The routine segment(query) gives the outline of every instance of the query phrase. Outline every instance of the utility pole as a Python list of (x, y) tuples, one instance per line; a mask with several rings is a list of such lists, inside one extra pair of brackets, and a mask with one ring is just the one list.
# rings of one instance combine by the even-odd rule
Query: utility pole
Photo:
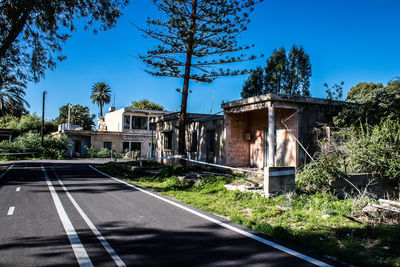
[(44, 124), (45, 108), (45, 96), (47, 92), (44, 90), (43, 89), (43, 94), (42, 111), (42, 117), (41, 134), (41, 143), (43, 147), (44, 145)]

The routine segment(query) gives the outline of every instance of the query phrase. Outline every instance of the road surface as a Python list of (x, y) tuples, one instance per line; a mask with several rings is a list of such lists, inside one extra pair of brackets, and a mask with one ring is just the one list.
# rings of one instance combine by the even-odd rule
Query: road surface
[(311, 266), (315, 264), (324, 265), (324, 263), (289, 249), (270, 243), (260, 235), (216, 216), (163, 197), (149, 191), (130, 186), (96, 171), (86, 163), (73, 163), (52, 161), (16, 163), (12, 166), (3, 164), (0, 179), (0, 266), (7, 266), (187, 266)]

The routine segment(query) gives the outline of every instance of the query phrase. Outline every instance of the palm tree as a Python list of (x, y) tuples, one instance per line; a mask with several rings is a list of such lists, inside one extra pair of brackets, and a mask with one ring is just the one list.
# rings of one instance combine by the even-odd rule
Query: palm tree
[(25, 106), (30, 107), (27, 101), (24, 99), (25, 95), (25, 91), (26, 85), (17, 79), (15, 75), (12, 74), (8, 71), (3, 69), (0, 74), (0, 116), (6, 116), (8, 115), (20, 117), (23, 114), (27, 112)]
[(92, 101), (93, 104), (97, 104), (100, 108), (100, 117), (103, 117), (103, 113), (102, 111), (103, 107), (105, 104), (109, 104), (111, 100), (111, 88), (106, 83), (102, 82), (97, 82), (92, 88), (92, 92), (90, 97)]

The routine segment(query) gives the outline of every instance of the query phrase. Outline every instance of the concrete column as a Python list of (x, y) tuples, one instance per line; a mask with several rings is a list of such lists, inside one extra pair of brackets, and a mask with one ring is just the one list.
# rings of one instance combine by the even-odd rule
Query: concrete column
[(275, 113), (273, 105), (268, 108), (268, 166), (272, 166), (271, 167), (275, 166), (275, 147), (274, 143), (275, 139)]
[(150, 118), (151, 117), (147, 116), (147, 130), (150, 130)]

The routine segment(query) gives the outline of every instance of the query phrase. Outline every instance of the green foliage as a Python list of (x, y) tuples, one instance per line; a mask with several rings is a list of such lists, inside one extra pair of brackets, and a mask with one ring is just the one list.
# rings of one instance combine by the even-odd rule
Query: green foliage
[(265, 68), (265, 81), (264, 79), (265, 88), (264, 93), (269, 93), (282, 94), (284, 93), (284, 89), (286, 85), (285, 81), (288, 74), (288, 61), (284, 47), (282, 47), (278, 50), (274, 50), (271, 56), (267, 60), (267, 64)]
[(97, 82), (92, 88), (91, 96), (90, 97), (92, 101), (93, 104), (97, 104), (100, 108), (100, 117), (103, 117), (103, 107), (105, 104), (109, 104), (111, 100), (111, 90), (110, 86), (103, 82)]
[(28, 103), (24, 98), (25, 94), (26, 85), (20, 81), (18, 79), (15, 75), (11, 74), (9, 70), (3, 69), (1, 69), (0, 74), (0, 116), (14, 116), (19, 117), (23, 114), (28, 113), (25, 106), (30, 107)]
[(54, 69), (56, 65), (56, 59), (60, 60), (64, 60), (65, 56), (61, 55), (62, 46), (65, 41), (70, 37), (70, 33), (75, 29), (74, 20), (79, 19), (86, 29), (91, 26), (98, 25), (101, 30), (105, 30), (114, 26), (117, 20), (121, 15), (120, 9), (124, 7), (128, 2), (127, 0), (79, 0), (75, 1), (65, 0), (55, 0), (51, 1), (35, 0), (24, 1), (1, 1), (0, 18), (0, 72), (7, 70), (21, 82), (25, 84), (31, 81), (37, 82), (43, 77), (47, 68)]
[(397, 120), (400, 116), (400, 81), (393, 81), (388, 83), (386, 87), (380, 89), (379, 84), (376, 86), (369, 86), (368, 88), (374, 87), (377, 91), (371, 92), (367, 95), (358, 94), (362, 85), (358, 86), (356, 89), (350, 90), (348, 98), (355, 102), (360, 103), (357, 105), (350, 105), (342, 110), (334, 119), (335, 125), (338, 127), (358, 127), (360, 123), (364, 124), (375, 125), (380, 124), (382, 118)]
[[(0, 128), (6, 128), (14, 130), (13, 135), (15, 137), (29, 132), (40, 133), (41, 129), (41, 118), (35, 114), (31, 115), (24, 115), (18, 118), (19, 117), (10, 116), (0, 117)], [(44, 128), (44, 134), (46, 135), (56, 131), (57, 129), (57, 123), (54, 121), (45, 121)]]
[(67, 137), (61, 134), (61, 137), (57, 138), (47, 135), (44, 138), (44, 146), (41, 145), (41, 137), (39, 133), (27, 132), (20, 136), (19, 136), (11, 143), (4, 141), (0, 143), (0, 153), (16, 153), (33, 152), (37, 152), (41, 158), (48, 158), (59, 159), (64, 158), (66, 150), (70, 147), (67, 142)]
[(369, 173), (378, 174), (397, 188), (400, 186), (400, 120), (383, 119), (380, 124), (372, 126), (367, 125), (360, 128), (357, 132), (353, 131), (350, 135), (349, 141), (345, 144), (350, 152), (348, 155), (351, 166), (355, 171), (362, 173)]
[[(81, 126), (85, 130), (92, 130), (95, 125), (94, 121), (95, 115), (90, 115), (89, 107), (79, 105), (72, 105), (71, 109), (70, 110), (70, 123), (73, 125), (77, 125)], [(69, 104), (60, 107), (59, 112), (59, 116), (54, 120), (59, 124), (68, 123), (68, 105), (71, 105)]]
[(309, 56), (302, 47), (293, 46), (287, 56), (284, 47), (282, 47), (278, 50), (274, 50), (271, 56), (267, 60), (267, 64), (263, 71), (260, 66), (255, 70), (251, 72), (249, 79), (244, 83), (241, 94), (243, 98), (248, 97), (271, 93), (280, 94), (310, 96), (309, 86), (310, 88), (311, 66)]
[(344, 83), (343, 81), (338, 84), (334, 84), (331, 88), (327, 83), (323, 84), (326, 89), (325, 91), (327, 95), (327, 97), (326, 97), (328, 100), (341, 101), (343, 97), (343, 87)]
[(92, 158), (96, 155), (96, 151), (93, 145), (89, 146), (91, 147), (86, 146), (84, 147), (86, 151), (86, 153), (90, 156), (88, 157)]
[(321, 191), (331, 191), (330, 183), (341, 177), (347, 177), (349, 173), (369, 173), (376, 174), (393, 187), (398, 189), (400, 186), (400, 120), (384, 119), (379, 124), (371, 126), (362, 124), (356, 128), (343, 128), (335, 132), (330, 140), (323, 140), (321, 144), (321, 152), (315, 156), (315, 161), (305, 166), (299, 171), (298, 188), (301, 190), (309, 193)]
[(151, 101), (147, 99), (143, 99), (139, 101), (133, 101), (131, 105), (130, 104), (130, 108), (136, 109), (149, 110), (163, 111), (164, 109), (164, 107), (163, 106)]
[(96, 156), (102, 158), (106, 158), (111, 156), (111, 153), (112, 151), (106, 148), (102, 148), (99, 152), (96, 153)]
[(249, 77), (245, 82), (243, 85), (242, 91), (241, 93), (241, 97), (244, 98), (261, 95), (265, 92), (263, 91), (264, 83), (264, 77), (263, 70), (260, 66), (258, 68), (252, 71)]
[(351, 102), (358, 103), (362, 103), (369, 102), (375, 99), (378, 94), (382, 92), (383, 87), (382, 83), (373, 83), (361, 82), (351, 88), (350, 89), (346, 98), (346, 101)]

